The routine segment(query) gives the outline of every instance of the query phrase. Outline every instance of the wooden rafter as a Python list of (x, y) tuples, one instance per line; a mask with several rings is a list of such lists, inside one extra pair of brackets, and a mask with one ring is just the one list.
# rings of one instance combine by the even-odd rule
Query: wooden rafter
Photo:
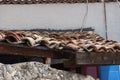
[(51, 62), (52, 57), (53, 58), (58, 59), (67, 59), (64, 62), (64, 63), (66, 67), (69, 66), (67, 67), (73, 66), (88, 65), (107, 65), (116, 64), (120, 64), (120, 60), (119, 62), (120, 57), (120, 53), (97, 53), (93, 52), (87, 53), (89, 52), (82, 52), (82, 53), (67, 51), (69, 52), (62, 51), (48, 50), (44, 50), (36, 48), (26, 47), (17, 46), (4, 44), (0, 44), (0, 55), (9, 55), (24, 56), (30, 56), (34, 57), (34, 56), (43, 58), (45, 59), (45, 63), (48, 64), (52, 63)]

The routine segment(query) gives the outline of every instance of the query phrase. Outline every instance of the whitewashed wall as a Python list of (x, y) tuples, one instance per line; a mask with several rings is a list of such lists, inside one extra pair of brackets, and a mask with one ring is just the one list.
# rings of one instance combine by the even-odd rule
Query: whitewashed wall
[[(34, 5), (35, 4), (31, 5), (0, 5), (0, 29), (28, 29), (39, 28), (46, 29), (44, 28), (59, 29), (73, 29), (80, 28), (82, 20), (86, 10), (86, 8), (85, 4), (40, 4)], [(108, 29), (108, 35), (109, 39), (111, 39), (115, 40), (120, 41), (120, 36), (119, 38), (120, 32), (120, 8), (117, 3), (107, 3), (107, 11)], [(102, 36), (105, 37), (104, 19), (103, 10), (103, 4), (101, 3), (91, 3), (93, 4), (89, 4), (89, 8), (88, 17), (86, 25), (86, 27), (92, 27), (96, 29), (94, 30)]]

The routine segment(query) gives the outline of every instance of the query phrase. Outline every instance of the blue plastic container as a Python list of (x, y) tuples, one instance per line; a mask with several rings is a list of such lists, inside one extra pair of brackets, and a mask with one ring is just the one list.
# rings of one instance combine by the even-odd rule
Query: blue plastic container
[(120, 80), (120, 66), (118, 65), (113, 65), (111, 66), (101, 66), (100, 69), (100, 80)]

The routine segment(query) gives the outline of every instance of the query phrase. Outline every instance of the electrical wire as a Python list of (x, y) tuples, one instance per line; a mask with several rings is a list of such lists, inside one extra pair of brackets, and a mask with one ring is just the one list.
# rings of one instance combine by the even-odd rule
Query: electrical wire
[(83, 32), (83, 28), (85, 27), (87, 19), (88, 13), (88, 5), (89, 1), (87, 0), (86, 1), (86, 10), (85, 14), (83, 18), (82, 24), (80, 30), (80, 32)]
[(108, 35), (107, 24), (107, 20), (106, 7), (105, 0), (101, 0), (103, 4), (104, 10), (104, 17), (105, 27), (105, 31), (106, 41), (108, 39)]

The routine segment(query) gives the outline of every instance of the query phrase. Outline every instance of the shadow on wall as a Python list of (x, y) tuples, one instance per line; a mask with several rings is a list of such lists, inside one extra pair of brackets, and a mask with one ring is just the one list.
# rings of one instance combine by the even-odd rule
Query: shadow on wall
[[(47, 28), (49, 29), (39, 29), (35, 28), (37, 29), (23, 29), (23, 31), (37, 31), (42, 32), (46, 31), (51, 32), (66, 32), (71, 31), (72, 32), (77, 31), (81, 31), (81, 29), (63, 29), (65, 30), (59, 29), (60, 30), (53, 29)], [(93, 31), (96, 30), (91, 27), (89, 27), (87, 28), (83, 28), (83, 31)], [(17, 29), (15, 30), (11, 30), (13, 31), (17, 31)], [(0, 31), (2, 31), (1, 29)]]

